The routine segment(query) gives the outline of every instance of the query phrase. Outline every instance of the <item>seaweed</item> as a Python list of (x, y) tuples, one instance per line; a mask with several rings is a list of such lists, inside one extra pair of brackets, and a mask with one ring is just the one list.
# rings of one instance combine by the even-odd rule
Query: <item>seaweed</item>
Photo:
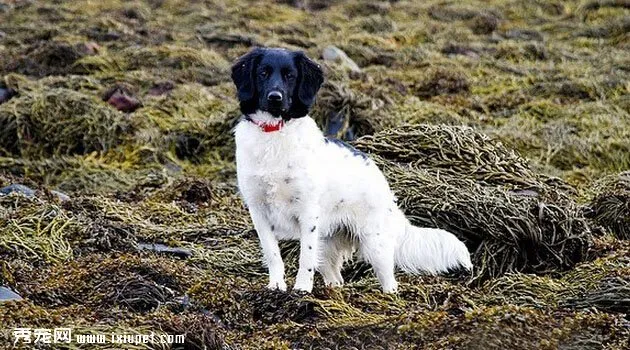
[(472, 252), (477, 278), (496, 277), (508, 271), (547, 273), (552, 270), (565, 270), (586, 259), (586, 253), (590, 245), (591, 230), (580, 209), (557, 184), (552, 187), (550, 179), (535, 176), (524, 159), (501, 145), (465, 127), (420, 125), (387, 130), (361, 139), (356, 142), (357, 147), (372, 154), (383, 169), (399, 199), (399, 204), (412, 222), (420, 226), (443, 228), (463, 238)]
[[(7, 1), (0, 3), (0, 188), (20, 184), (30, 189), (0, 192), (0, 285), (19, 294), (23, 300), (1, 301), (0, 348), (16, 348), (10, 329), (72, 327), (75, 334), (185, 334), (184, 344), (126, 344), (129, 349), (287, 349), (295, 348), (444, 349), (627, 349), (630, 336), (627, 312), (629, 295), (628, 186), (630, 119), (627, 0), (562, 1), (459, 1), (257, 0), (246, 2), (165, 0), (83, 1)], [(355, 258), (342, 270), (346, 286), (328, 289), (317, 274), (313, 294), (265, 290), (267, 279), (255, 230), (237, 191), (232, 130), (240, 116), (230, 76), (230, 63), (255, 45), (300, 49), (324, 66), (326, 78), (311, 115), (326, 134), (347, 141), (380, 165), (413, 224), (450, 230), (466, 242), (474, 259), (473, 279), (450, 276), (412, 276), (397, 272), (398, 295), (382, 294), (370, 265)], [(293, 285), (299, 253), (299, 242), (281, 242), (288, 286)], [(322, 59), (328, 46), (339, 48), (360, 69)], [(55, 344), (60, 349), (119, 348), (120, 344), (72, 344)]]
[(589, 206), (591, 211), (589, 217), (616, 236), (621, 239), (630, 239), (630, 173), (626, 172), (617, 175), (602, 179), (597, 185), (597, 193), (593, 199)]
[(24, 94), (2, 106), (0, 113), (0, 125), (2, 125), (2, 149), (11, 154), (16, 154), (25, 157), (41, 157), (54, 154), (64, 155), (79, 154), (86, 154), (96, 151), (105, 151), (119, 144), (123, 135), (132, 128), (130, 121), (122, 115), (105, 105), (95, 101), (95, 97), (71, 90), (60, 88), (37, 93)]

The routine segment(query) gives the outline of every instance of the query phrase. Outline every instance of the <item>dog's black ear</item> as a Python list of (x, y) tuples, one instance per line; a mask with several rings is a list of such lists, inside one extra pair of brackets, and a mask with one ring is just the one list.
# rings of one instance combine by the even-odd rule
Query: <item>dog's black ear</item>
[(294, 100), (292, 106), (292, 117), (295, 118), (305, 116), (315, 100), (316, 95), (324, 80), (324, 75), (320, 65), (310, 59), (302, 52), (296, 52), (294, 55), (295, 62), (299, 72), (298, 79), (296, 85), (296, 91), (294, 94)]
[(238, 98), (241, 103), (246, 103), (253, 99), (256, 93), (255, 82), (255, 73), (256, 67), (265, 50), (258, 47), (252, 50), (248, 53), (240, 57), (232, 67), (231, 70), (232, 71), (231, 76), (233, 81), (237, 88)]

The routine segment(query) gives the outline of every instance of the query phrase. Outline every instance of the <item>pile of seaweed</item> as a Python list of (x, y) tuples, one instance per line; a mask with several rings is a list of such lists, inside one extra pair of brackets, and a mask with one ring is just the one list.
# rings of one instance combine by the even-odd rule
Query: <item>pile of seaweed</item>
[(386, 130), (360, 139), (355, 143), (358, 148), (372, 154), (384, 171), (399, 199), (399, 204), (413, 223), (418, 226), (442, 228), (454, 233), (466, 243), (473, 256), (476, 277), (480, 278), (497, 277), (509, 271), (535, 272), (540, 273), (565, 270), (586, 259), (592, 236), (590, 227), (578, 205), (569, 196), (568, 186), (560, 180), (538, 175), (532, 172), (524, 159), (498, 142), (465, 126), (413, 125)]
[(590, 204), (590, 215), (594, 221), (606, 228), (610, 232), (621, 239), (630, 239), (630, 172), (625, 172), (607, 177), (596, 183), (597, 193)]
[[(630, 9), (626, 1), (404, 1), (166, 0), (62, 1), (18, 0), (0, 2), (0, 320), (0, 348), (30, 348), (29, 344), (15, 344), (11, 329), (72, 327), (74, 334), (184, 334), (185, 344), (124, 344), (127, 349), (410, 349), (626, 349), (630, 344), (630, 203), (630, 86), (628, 24)], [(403, 211), (416, 226), (447, 228), (466, 243), (475, 264), (472, 278), (396, 275), (400, 285), (398, 295), (383, 294), (370, 267), (354, 260), (344, 270), (345, 287), (328, 289), (317, 274), (313, 294), (265, 290), (267, 280), (256, 233), (237, 191), (232, 132), (240, 114), (229, 72), (230, 63), (257, 44), (302, 50), (322, 64), (327, 76), (311, 115), (327, 135), (344, 139), (372, 157), (385, 173)], [(289, 287), (294, 282), (298, 253), (296, 242), (282, 244)], [(54, 344), (61, 349), (120, 348), (119, 344), (72, 344)]]

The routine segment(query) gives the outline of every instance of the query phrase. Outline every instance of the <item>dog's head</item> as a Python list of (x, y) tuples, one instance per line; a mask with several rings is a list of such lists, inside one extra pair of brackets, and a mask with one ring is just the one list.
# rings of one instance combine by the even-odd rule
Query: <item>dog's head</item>
[(240, 103), (241, 112), (246, 115), (254, 113), (258, 110), (265, 111), (276, 117), (281, 117), (285, 120), (303, 117), (307, 114), (323, 81), (323, 72), (319, 65), (307, 57), (303, 52), (272, 48), (256, 48), (238, 59), (232, 67), (232, 78), (236, 86)]

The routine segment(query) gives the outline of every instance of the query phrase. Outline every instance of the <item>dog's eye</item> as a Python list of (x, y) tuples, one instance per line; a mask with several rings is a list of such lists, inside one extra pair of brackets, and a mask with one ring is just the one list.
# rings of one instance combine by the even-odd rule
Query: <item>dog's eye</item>
[(269, 75), (268, 71), (264, 70), (259, 73), (259, 74), (261, 78), (265, 78)]
[(295, 75), (291, 73), (287, 72), (289, 73), (285, 73), (285, 79), (290, 80), (294, 79), (295, 77)]

